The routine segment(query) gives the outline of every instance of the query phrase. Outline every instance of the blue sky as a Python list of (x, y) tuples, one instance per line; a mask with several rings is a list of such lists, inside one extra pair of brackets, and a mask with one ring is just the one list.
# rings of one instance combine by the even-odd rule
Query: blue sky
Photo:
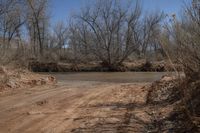
[[(57, 22), (58, 21), (66, 21), (68, 17), (69, 17), (71, 13), (80, 11), (81, 7), (89, 1), (94, 1), (92, 0), (50, 0), (51, 18), (51, 20), (53, 24)], [(143, 8), (144, 12), (155, 11), (156, 11), (160, 10), (166, 12), (164, 13), (172, 14), (174, 13), (179, 14), (181, 9), (183, 5), (184, 0), (140, 0)], [(121, 1), (125, 1), (127, 0), (123, 0)]]

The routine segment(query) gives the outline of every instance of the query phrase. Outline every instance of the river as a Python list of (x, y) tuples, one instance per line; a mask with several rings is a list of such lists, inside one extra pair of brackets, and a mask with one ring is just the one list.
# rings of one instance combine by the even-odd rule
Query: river
[(168, 74), (172, 74), (174, 73), (160, 72), (71, 72), (67, 73), (47, 73), (56, 77), (57, 80), (61, 82), (80, 81), (91, 81), (102, 82), (119, 83), (127, 83), (144, 82), (152, 82), (158, 80), (164, 75)]

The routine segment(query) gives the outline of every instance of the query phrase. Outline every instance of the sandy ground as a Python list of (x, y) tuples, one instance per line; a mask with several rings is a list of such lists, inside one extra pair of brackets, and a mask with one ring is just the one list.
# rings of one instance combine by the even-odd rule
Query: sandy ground
[(0, 97), (0, 133), (6, 133), (10, 132), (17, 133), (56, 133), (65, 132), (63, 133), (73, 132), (77, 133), (82, 132), (107, 132), (112, 133), (119, 132), (123, 133), (128, 132), (146, 132), (145, 124), (150, 120), (147, 114), (145, 107), (147, 90), (143, 87), (144, 83), (133, 84), (121, 83), (116, 84), (112, 83), (90, 82), (85, 81), (80, 83), (74, 82), (60, 82), (54, 85), (48, 85), (33, 87), (35, 88), (17, 90), (12, 92), (12, 94), (6, 94)]

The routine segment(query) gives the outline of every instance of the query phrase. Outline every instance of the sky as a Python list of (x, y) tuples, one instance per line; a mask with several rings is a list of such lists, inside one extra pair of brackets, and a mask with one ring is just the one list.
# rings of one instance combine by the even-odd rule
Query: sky
[[(70, 15), (76, 12), (80, 11), (81, 7), (89, 1), (94, 1), (92, 0), (50, 0), (51, 19), (51, 20), (53, 24), (54, 24), (59, 21), (67, 21), (67, 17), (68, 19)], [(181, 9), (183, 6), (183, 4), (184, 0), (140, 0), (142, 7), (144, 12), (155, 11), (163, 11), (168, 14), (179, 14)], [(123, 1), (127, 1), (125, 0), (120, 0)]]

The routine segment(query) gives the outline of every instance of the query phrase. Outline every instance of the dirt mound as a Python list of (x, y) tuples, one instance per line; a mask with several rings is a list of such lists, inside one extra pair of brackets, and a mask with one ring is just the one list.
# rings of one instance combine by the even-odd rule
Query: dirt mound
[(153, 104), (158, 104), (171, 103), (171, 104), (181, 99), (181, 92), (179, 88), (179, 81), (177, 80), (167, 79), (171, 77), (164, 77), (159, 81), (154, 82), (150, 88), (150, 90), (148, 94), (147, 101), (148, 103)]
[(26, 70), (17, 69), (13, 69), (4, 67), (0, 67), (0, 92), (3, 92), (8, 91), (14, 89), (22, 88), (27, 87), (32, 87), (37, 85), (41, 85), (55, 83), (56, 81), (54, 77), (50, 76), (46, 76), (38, 74), (32, 73)]
[(187, 83), (185, 91), (186, 94), (185, 98), (186, 104), (187, 102), (187, 107), (192, 115), (194, 115), (200, 117), (200, 80), (196, 80), (198, 81), (194, 81)]
[(147, 104), (152, 105), (152, 110), (150, 113), (152, 116), (152, 123), (148, 124), (153, 132), (168, 132), (172, 133), (183, 132), (197, 132), (198, 128), (197, 130), (198, 125), (196, 125), (187, 110), (184, 104), (183, 103), (183, 97), (182, 90), (180, 90), (184, 88), (181, 87), (183, 83), (179, 81), (181, 80), (171, 78), (171, 80), (170, 81), (170, 77), (163, 77), (163, 79), (152, 84), (149, 90), (147, 97)]

